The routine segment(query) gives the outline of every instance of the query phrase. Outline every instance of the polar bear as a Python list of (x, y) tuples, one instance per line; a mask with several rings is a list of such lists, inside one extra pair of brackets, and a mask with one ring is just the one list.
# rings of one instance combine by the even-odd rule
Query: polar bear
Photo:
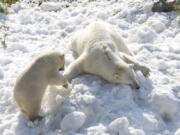
[(131, 85), (132, 87), (139, 88), (139, 85), (136, 79), (135, 75), (134, 70), (140, 70), (145, 75), (143, 76), (148, 76), (150, 69), (133, 58), (133, 55), (124, 43), (122, 38), (118, 32), (116, 32), (115, 28), (111, 25), (105, 22), (101, 21), (96, 21), (98, 22), (94, 22), (89, 25), (83, 30), (77, 33), (74, 37), (71, 46), (72, 51), (79, 57), (74, 61), (76, 62), (71, 63), (65, 71), (64, 74), (69, 81), (78, 75), (84, 72), (92, 74), (97, 75), (108, 81), (112, 83), (119, 83)]
[(18, 105), (22, 113), (28, 116), (29, 120), (33, 121), (33, 120), (42, 118), (42, 117), (38, 115), (41, 106), (41, 102), (46, 89), (48, 85), (62, 85), (67, 88), (68, 87), (68, 83), (66, 79), (57, 71), (62, 70), (63, 70), (64, 66), (64, 54), (63, 54), (59, 52), (53, 52), (53, 51), (44, 54), (35, 59), (19, 77), (16, 82), (14, 89), (14, 98)]

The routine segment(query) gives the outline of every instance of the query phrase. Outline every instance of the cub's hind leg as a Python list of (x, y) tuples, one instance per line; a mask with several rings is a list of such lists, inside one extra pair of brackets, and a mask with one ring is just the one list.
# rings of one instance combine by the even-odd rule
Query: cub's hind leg
[(39, 120), (41, 120), (43, 117), (39, 115), (40, 107), (41, 107), (40, 104), (33, 104), (32, 106), (28, 106), (27, 109), (28, 109), (27, 114), (30, 121)]

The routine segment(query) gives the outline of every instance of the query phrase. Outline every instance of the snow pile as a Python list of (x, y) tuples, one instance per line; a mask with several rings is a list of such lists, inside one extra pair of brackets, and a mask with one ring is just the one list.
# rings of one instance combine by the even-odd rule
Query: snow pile
[(57, 3), (53, 2), (44, 2), (46, 3), (42, 3), (41, 8), (42, 10), (47, 11), (56, 11), (61, 10), (66, 7), (67, 2), (66, 5), (64, 2), (63, 4), (60, 2), (55, 2)]
[(146, 113), (143, 113), (143, 123), (144, 127), (143, 125), (144, 129), (146, 129), (152, 131), (153, 131), (157, 130), (159, 125), (157, 124), (159, 124), (157, 119), (156, 119), (154, 115)]
[(180, 135), (180, 127), (175, 133), (174, 135)]
[(3, 79), (4, 75), (2, 69), (0, 69), (0, 79)]
[(121, 135), (126, 134), (127, 130), (128, 130), (129, 122), (127, 118), (126, 117), (122, 117), (122, 118), (115, 119), (115, 120), (111, 122), (108, 126), (108, 130), (111, 132), (113, 132), (117, 134), (118, 133), (119, 134), (123, 134)]
[(84, 113), (75, 111), (76, 112), (73, 112), (68, 114), (62, 119), (61, 124), (61, 129), (66, 131), (71, 130), (77, 131), (78, 129), (82, 127), (86, 119), (86, 115)]
[[(20, 2), (13, 5), (11, 13), (6, 16), (0, 14), (0, 20), (4, 21), (9, 28), (6, 40), (7, 47), (5, 50), (0, 44), (0, 134), (5, 135), (74, 135), (165, 135), (180, 135), (180, 48), (179, 44), (180, 40), (180, 23), (179, 19), (174, 12), (170, 13), (153, 13), (150, 11), (152, 4), (152, 0), (123, 0), (119, 1), (113, 0), (96, 1), (72, 0), (70, 3), (69, 0), (52, 0), (48, 2), (43, 2), (41, 6), (34, 5), (32, 8), (25, 2)], [(65, 52), (66, 63), (66, 67), (75, 59), (69, 49), (68, 50), (72, 35), (77, 31), (84, 28), (91, 22), (100, 19), (112, 24), (116, 26), (117, 31), (121, 33), (128, 46), (134, 53), (137, 59), (152, 69), (149, 78), (145, 78), (140, 71), (137, 72), (137, 78), (140, 83), (140, 88), (137, 92), (126, 85), (117, 85), (109, 83), (96, 76), (84, 74), (72, 80), (71, 84), (72, 90), (67, 91), (60, 87), (53, 87), (49, 89), (43, 103), (45, 103), (42, 107), (41, 113), (44, 117), (41, 121), (29, 122), (24, 116), (20, 115), (13, 98), (13, 88), (15, 81), (18, 76), (31, 61), (39, 54), (49, 50), (57, 50)]]
[(177, 112), (179, 112), (178, 108), (179, 110), (178, 106), (180, 106), (180, 100), (177, 99), (173, 94), (169, 92), (168, 94), (166, 89), (166, 94), (165, 91), (163, 94), (163, 92), (161, 93), (155, 92), (153, 96), (153, 103), (154, 107), (158, 110), (164, 120), (171, 120), (175, 116)]

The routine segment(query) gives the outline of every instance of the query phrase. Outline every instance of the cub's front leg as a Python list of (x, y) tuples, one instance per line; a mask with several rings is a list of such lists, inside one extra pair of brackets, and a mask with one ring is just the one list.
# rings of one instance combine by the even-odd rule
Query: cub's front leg
[(68, 86), (68, 82), (66, 78), (57, 71), (58, 72), (55, 72), (49, 76), (49, 84), (52, 85), (63, 85), (66, 89)]

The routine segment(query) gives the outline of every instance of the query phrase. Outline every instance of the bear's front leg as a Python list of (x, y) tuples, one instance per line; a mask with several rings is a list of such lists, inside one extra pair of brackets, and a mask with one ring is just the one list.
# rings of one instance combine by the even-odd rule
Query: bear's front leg
[(138, 69), (142, 72), (145, 77), (149, 76), (150, 72), (150, 70), (147, 66), (143, 65), (139, 65)]
[(83, 63), (86, 57), (85, 53), (81, 55), (81, 57), (80, 55), (78, 59), (73, 62), (73, 63), (68, 66), (66, 70), (65, 70), (63, 75), (69, 80), (67, 81), (70, 81), (77, 76), (83, 72)]
[(133, 66), (134, 70), (140, 70), (143, 74), (144, 76), (148, 76), (150, 72), (150, 69), (146, 66), (140, 63), (134, 58), (133, 57), (121, 52), (119, 54), (121, 58), (123, 58), (124, 61), (130, 64), (134, 64), (134, 68)]

